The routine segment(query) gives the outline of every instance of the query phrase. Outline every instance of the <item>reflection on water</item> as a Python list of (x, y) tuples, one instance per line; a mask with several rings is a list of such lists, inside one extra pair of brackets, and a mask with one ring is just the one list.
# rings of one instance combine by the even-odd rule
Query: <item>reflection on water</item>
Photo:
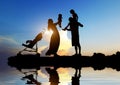
[[(13, 78), (15, 79), (9, 80), (13, 82), (12, 85), (23, 85), (27, 84), (42, 85), (102, 85), (108, 85), (106, 84), (113, 85), (119, 85), (120, 83), (120, 62), (120, 52), (119, 54), (110, 56), (106, 56), (102, 54), (95, 54), (91, 57), (83, 56), (77, 56), (51, 57), (41, 57), (37, 55), (19, 55), (11, 57), (8, 60), (8, 65), (15, 68), (12, 72), (14, 72), (15, 73), (11, 73), (12, 78), (15, 77)], [(18, 72), (15, 72), (17, 68)], [(18, 78), (19, 76), (19, 80)], [(23, 83), (20, 83), (21, 82)]]
[(107, 68), (103, 70), (99, 70), (95, 71), (91, 68), (83, 68), (82, 70), (81, 85), (119, 85), (120, 83), (120, 72), (112, 69), (111, 68)]
[[(82, 68), (81, 70), (80, 85), (119, 85), (120, 83), (120, 72), (117, 71), (109, 68), (103, 69), (105, 70), (100, 70), (94, 71), (93, 68)], [(72, 68), (58, 68), (57, 71), (59, 73), (60, 81), (59, 85), (71, 85), (71, 80), (73, 75), (74, 77), (75, 70)], [(24, 74), (19, 71), (16, 71), (16, 69), (12, 69), (14, 70), (8, 75), (12, 75), (8, 77), (10, 78), (9, 79), (6, 83), (6, 85), (28, 85), (24, 83), (26, 83), (26, 80), (21, 80), (21, 78), (25, 76)], [(46, 72), (45, 67), (41, 67), (41, 69), (37, 71), (38, 73), (38, 75), (37, 80), (43, 84), (41, 85), (50, 85), (49, 78), (49, 74)], [(24, 70), (24, 72), (32, 71), (31, 72), (33, 71), (31, 70)], [(35, 73), (34, 76), (35, 78)], [(35, 85), (34, 83), (33, 85)]]

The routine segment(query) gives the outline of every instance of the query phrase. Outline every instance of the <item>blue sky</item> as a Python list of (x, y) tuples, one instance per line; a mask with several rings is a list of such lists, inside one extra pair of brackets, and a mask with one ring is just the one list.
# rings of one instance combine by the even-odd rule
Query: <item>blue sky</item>
[[(1, 30), (0, 32), (0, 36), (6, 38), (10, 38), (20, 45), (28, 39), (32, 39), (40, 32), (44, 29), (47, 28), (47, 21), (50, 17), (51, 18), (55, 21), (57, 21), (57, 15), (60, 13), (64, 14), (63, 15), (63, 20), (62, 24), (63, 28), (67, 25), (68, 21), (68, 18), (71, 16), (69, 12), (70, 9), (74, 9), (78, 15), (79, 17), (79, 22), (80, 22), (85, 26), (79, 30), (80, 32), (80, 40), (82, 48), (82, 51), (83, 55), (90, 55), (95, 52), (101, 52), (106, 54), (110, 54), (114, 53), (119, 50), (119, 42), (120, 44), (119, 38), (119, 34), (120, 28), (119, 30), (120, 13), (119, 8), (120, 10), (119, 0), (78, 0), (74, 1), (70, 0), (71, 1), (67, 1), (51, 0), (53, 1), (47, 0), (0, 0), (0, 12), (1, 10), (0, 17), (0, 26)], [(68, 33), (68, 37), (70, 40), (70, 33)], [(1, 42), (3, 38), (0, 38)], [(40, 43), (41, 46), (44, 43)], [(61, 30), (60, 28), (57, 29)]]
[[(120, 47), (120, 38), (119, 40), (120, 34), (120, 24), (119, 26), (120, 18), (120, 0), (0, 0), (0, 51), (0, 67), (4, 68), (0, 70), (4, 71), (3, 72), (7, 70), (9, 71), (9, 67), (7, 67), (5, 62), (7, 62), (7, 57), (14, 55), (21, 49), (24, 48), (20, 45), (28, 39), (34, 39), (34, 38), (38, 33), (47, 28), (47, 21), (50, 17), (51, 18), (55, 21), (57, 21), (58, 14), (61, 13), (63, 16), (63, 20), (62, 25), (63, 29), (67, 24), (68, 22), (68, 18), (72, 15), (69, 12), (70, 9), (74, 9), (78, 15), (79, 16), (79, 20), (78, 21), (82, 23), (85, 26), (79, 30), (80, 34), (80, 41), (82, 48), (82, 54), (85, 55), (91, 55), (95, 52), (100, 52), (109, 55), (119, 51)], [(61, 49), (65, 48), (63, 53), (67, 54), (72, 52), (74, 55), (74, 49), (72, 48), (70, 43), (71, 35), (69, 32), (65, 32), (65, 39), (61, 39), (62, 43), (69, 45), (67, 50), (68, 50), (66, 53), (66, 47), (62, 44), (60, 45), (62, 45)], [(46, 39), (46, 38), (39, 42), (40, 47), (44, 48), (49, 45), (49, 43)], [(62, 29), (58, 27), (59, 32), (62, 34), (61, 30)]]

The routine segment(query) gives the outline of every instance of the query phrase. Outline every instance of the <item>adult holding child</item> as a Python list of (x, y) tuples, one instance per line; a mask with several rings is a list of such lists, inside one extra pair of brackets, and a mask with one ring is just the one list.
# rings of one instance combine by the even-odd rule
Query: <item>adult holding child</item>
[[(82, 27), (83, 27), (83, 23), (82, 25), (79, 21), (78, 23), (78, 17), (74, 10), (72, 9), (71, 8), (70, 12), (72, 15), (73, 16), (69, 18), (69, 22), (67, 26), (62, 30), (66, 31), (65, 30), (71, 31), (71, 36), (72, 40), (71, 38), (72, 42), (72, 46), (76, 47), (75, 48), (75, 53), (76, 51), (75, 55), (79, 55), (77, 54), (81, 55), (81, 46), (79, 40), (79, 26)], [(68, 28), (69, 26), (69, 30)]]

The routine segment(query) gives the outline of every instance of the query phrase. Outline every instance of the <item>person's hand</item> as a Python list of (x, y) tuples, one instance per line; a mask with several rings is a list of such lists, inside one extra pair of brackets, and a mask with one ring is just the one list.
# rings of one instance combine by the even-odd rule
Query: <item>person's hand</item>
[(66, 31), (66, 29), (61, 29), (64, 31)]
[(81, 24), (81, 27), (83, 27), (83, 24)]
[(71, 31), (71, 29), (66, 29), (69, 31)]
[(61, 30), (65, 31), (68, 30), (66, 29), (68, 28), (65, 28)]

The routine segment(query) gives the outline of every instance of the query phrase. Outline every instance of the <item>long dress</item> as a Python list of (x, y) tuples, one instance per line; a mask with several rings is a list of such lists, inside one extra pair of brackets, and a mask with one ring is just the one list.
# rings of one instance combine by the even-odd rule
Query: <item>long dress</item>
[(57, 85), (61, 82), (59, 82), (59, 77), (58, 72), (54, 69), (48, 69), (50, 70), (46, 70), (49, 74), (49, 79), (50, 85)]
[(51, 36), (49, 49), (48, 50), (46, 53), (46, 55), (56, 54), (58, 50), (60, 42), (60, 38), (59, 33), (56, 27), (57, 24), (55, 23), (53, 24), (52, 24), (50, 28), (53, 32)]

